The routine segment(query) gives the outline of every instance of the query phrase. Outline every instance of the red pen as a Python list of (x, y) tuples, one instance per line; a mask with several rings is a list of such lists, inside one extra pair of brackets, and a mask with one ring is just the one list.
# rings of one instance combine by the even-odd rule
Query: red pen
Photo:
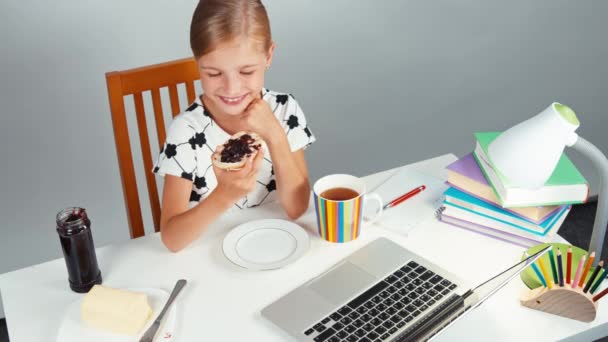
[(425, 185), (422, 185), (418, 187), (395, 199), (384, 206), (383, 209), (387, 209), (395, 206), (412, 197), (418, 194), (427, 188), (426, 187)]

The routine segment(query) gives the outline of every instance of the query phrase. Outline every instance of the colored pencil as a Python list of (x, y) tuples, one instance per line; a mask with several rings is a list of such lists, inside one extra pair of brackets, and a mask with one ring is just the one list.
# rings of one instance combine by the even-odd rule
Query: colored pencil
[(589, 290), (591, 286), (597, 277), (604, 264), (604, 262), (603, 260), (599, 262), (595, 269), (590, 278), (587, 282), (583, 290), (584, 293), (587, 293)]
[(557, 256), (557, 261), (559, 280), (559, 284), (562, 288), (564, 285), (564, 281), (562, 263), (562, 255), (560, 250), (558, 247)]
[(572, 284), (572, 288), (576, 288), (578, 286), (579, 280), (581, 275), (585, 260), (586, 260), (586, 255), (584, 255), (580, 258), (579, 262), (575, 276), (575, 277)]
[(608, 275), (608, 269), (604, 268), (603, 271), (602, 275), (598, 277), (598, 279), (592, 287), (590, 291), (591, 294), (594, 294), (597, 289)]
[(592, 252), (589, 257), (586, 264), (585, 268), (581, 277), (579, 280), (578, 286), (581, 287), (582, 287), (585, 282), (588, 272), (594, 260), (595, 256), (595, 252)]
[[(541, 273), (541, 272), (538, 268), (535, 263), (531, 263), (531, 266), (534, 271), (544, 287), (547, 287), (547, 284), (544, 278)], [(528, 258), (529, 256), (527, 252), (523, 252), (525, 253), (525, 257)]]
[(605, 289), (598, 294), (593, 297), (593, 300), (594, 302), (599, 300), (600, 299), (608, 293), (608, 288)]
[(557, 278), (557, 273), (555, 261), (554, 254), (552, 249), (549, 249), (548, 254), (549, 254), (551, 270), (552, 271), (553, 281), (554, 284), (559, 284), (559, 282)]
[(546, 268), (542, 259), (542, 257), (536, 260), (538, 261), (538, 262), (543, 275), (546, 281), (547, 285), (548, 288), (551, 289), (553, 288), (551, 278), (549, 278)]
[(566, 281), (569, 285), (571, 282), (571, 275), (572, 253), (572, 249), (571, 245), (568, 249), (567, 254), (567, 274)]

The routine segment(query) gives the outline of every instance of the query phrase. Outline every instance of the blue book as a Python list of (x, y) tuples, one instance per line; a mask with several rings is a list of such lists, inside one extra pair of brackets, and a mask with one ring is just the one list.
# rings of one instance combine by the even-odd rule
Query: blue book
[(511, 229), (514, 228), (526, 231), (538, 235), (546, 235), (551, 228), (559, 221), (570, 208), (570, 206), (565, 206), (546, 218), (545, 220), (538, 224), (514, 214), (502, 208), (481, 200), (457, 189), (450, 187), (445, 193), (445, 203), (456, 208), (493, 220), (497, 226)]

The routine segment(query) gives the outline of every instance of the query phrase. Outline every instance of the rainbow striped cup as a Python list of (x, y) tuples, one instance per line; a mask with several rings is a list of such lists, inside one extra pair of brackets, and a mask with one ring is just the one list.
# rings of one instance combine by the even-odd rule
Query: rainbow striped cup
[[(330, 242), (335, 242), (339, 243), (351, 241), (358, 237), (361, 229), (362, 221), (368, 222), (372, 222), (378, 218), (382, 212), (382, 201), (379, 195), (374, 193), (367, 194), (365, 183), (359, 178), (351, 175), (341, 174), (327, 175), (315, 182), (313, 189), (316, 214), (319, 235), (324, 239)], [(363, 207), (369, 200), (378, 201), (378, 209), (372, 218), (363, 217)]]

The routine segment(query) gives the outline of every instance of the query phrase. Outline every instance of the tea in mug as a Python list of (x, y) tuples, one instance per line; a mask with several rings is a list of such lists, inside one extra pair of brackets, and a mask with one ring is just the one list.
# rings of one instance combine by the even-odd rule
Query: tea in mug
[(323, 191), (320, 195), (321, 197), (332, 201), (344, 201), (352, 199), (358, 197), (360, 194), (356, 191), (349, 188), (339, 187), (335, 187), (337, 188), (333, 188)]

